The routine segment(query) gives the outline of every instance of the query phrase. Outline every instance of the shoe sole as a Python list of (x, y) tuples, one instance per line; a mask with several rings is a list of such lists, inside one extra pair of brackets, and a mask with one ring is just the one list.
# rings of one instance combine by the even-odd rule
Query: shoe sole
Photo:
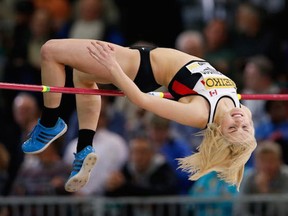
[(46, 148), (48, 148), (49, 145), (61, 136), (67, 131), (67, 126), (65, 123), (65, 128), (51, 140), (46, 144), (45, 145), (44, 147), (39, 150), (31, 152), (27, 152), (23, 151), (24, 153), (29, 154), (35, 154), (43, 152)]
[(68, 180), (65, 185), (65, 190), (68, 192), (75, 192), (84, 187), (89, 180), (91, 171), (95, 165), (97, 160), (97, 157), (95, 153), (89, 153), (84, 160), (81, 168), (79, 172)]

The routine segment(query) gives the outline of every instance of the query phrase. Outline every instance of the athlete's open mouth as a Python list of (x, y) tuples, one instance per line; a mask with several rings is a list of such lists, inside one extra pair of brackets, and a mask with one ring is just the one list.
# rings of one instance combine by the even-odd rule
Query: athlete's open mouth
[(236, 113), (234, 113), (230, 116), (235, 117), (243, 117), (243, 114), (238, 112)]

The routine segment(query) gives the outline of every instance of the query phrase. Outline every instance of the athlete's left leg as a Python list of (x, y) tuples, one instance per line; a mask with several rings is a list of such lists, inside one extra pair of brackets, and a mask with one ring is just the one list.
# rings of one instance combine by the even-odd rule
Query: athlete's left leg
[[(95, 166), (97, 158), (93, 146), (93, 139), (98, 122), (101, 106), (101, 97), (97, 95), (89, 95), (78, 94), (76, 97), (76, 103), (79, 126), (79, 130), (77, 146), (75, 155), (75, 159), (73, 163), (73, 169), (69, 178), (65, 185), (66, 191), (73, 192), (77, 191), (81, 188), (88, 182), (92, 168)], [(73, 75), (74, 86), (77, 88), (83, 88), (98, 89), (97, 85), (94, 81), (94, 77), (93, 75), (74, 70)]]

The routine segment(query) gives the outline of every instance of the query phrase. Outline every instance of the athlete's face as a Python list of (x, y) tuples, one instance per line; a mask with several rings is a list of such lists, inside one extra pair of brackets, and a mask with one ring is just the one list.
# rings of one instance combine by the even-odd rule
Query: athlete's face
[(242, 108), (234, 108), (224, 115), (222, 120), (221, 123), (221, 129), (224, 136), (231, 137), (236, 140), (242, 139), (252, 134), (254, 135), (254, 130), (251, 113), (249, 109), (248, 109), (244, 106), (240, 107)]

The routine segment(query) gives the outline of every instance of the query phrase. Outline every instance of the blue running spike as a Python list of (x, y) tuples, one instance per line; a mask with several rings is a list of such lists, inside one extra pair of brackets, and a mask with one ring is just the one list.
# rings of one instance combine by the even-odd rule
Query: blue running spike
[(65, 122), (60, 118), (59, 117), (55, 126), (50, 128), (47, 128), (40, 124), (40, 119), (39, 119), (37, 124), (29, 135), (29, 137), (22, 145), (22, 149), (24, 153), (30, 154), (34, 154), (39, 153), (43, 151), (55, 140), (64, 134), (67, 130), (67, 126)]
[(95, 166), (97, 158), (94, 148), (92, 146), (88, 146), (78, 153), (74, 153), (75, 157), (75, 159), (73, 163), (73, 168), (70, 176), (65, 185), (65, 190), (69, 192), (75, 192), (85, 186), (89, 179), (92, 168)]

